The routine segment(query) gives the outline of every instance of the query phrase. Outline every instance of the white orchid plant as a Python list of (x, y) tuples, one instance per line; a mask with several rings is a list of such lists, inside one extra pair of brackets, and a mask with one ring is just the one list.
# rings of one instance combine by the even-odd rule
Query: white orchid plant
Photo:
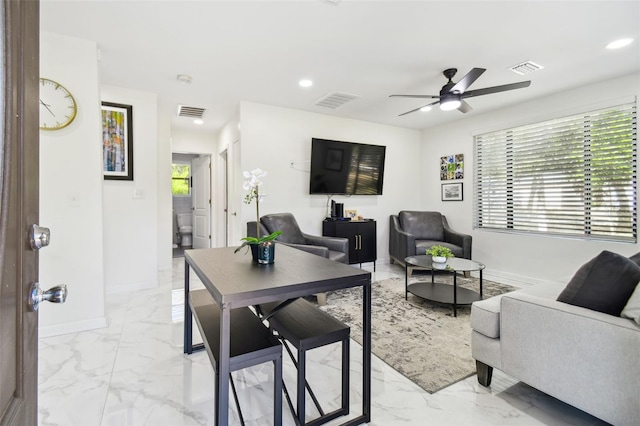
[(264, 243), (262, 242), (272, 241), (280, 235), (282, 234), (282, 231), (276, 231), (266, 236), (260, 237), (260, 222), (259, 205), (265, 195), (261, 190), (263, 183), (262, 179), (267, 175), (267, 172), (259, 168), (250, 171), (243, 171), (244, 182), (243, 183), (243, 189), (248, 191), (244, 197), (244, 203), (251, 204), (255, 199), (256, 205), (256, 237), (244, 237), (242, 245), (235, 250), (236, 252), (246, 245)]

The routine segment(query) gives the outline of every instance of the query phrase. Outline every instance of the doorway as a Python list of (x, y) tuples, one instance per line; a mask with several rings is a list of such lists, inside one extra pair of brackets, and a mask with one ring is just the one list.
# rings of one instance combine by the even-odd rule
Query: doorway
[(211, 205), (211, 155), (195, 153), (172, 153), (172, 235), (173, 257), (184, 257), (184, 250), (195, 248), (206, 248), (211, 247), (211, 227), (212, 222)]

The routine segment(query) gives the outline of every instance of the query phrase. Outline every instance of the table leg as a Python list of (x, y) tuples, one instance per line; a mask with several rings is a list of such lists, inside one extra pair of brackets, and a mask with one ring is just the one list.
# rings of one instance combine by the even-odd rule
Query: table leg
[(458, 273), (454, 272), (454, 292), (453, 303), (454, 317), (457, 317), (457, 274)]
[(193, 352), (192, 337), (192, 314), (189, 302), (189, 276), (190, 268), (188, 263), (185, 258), (184, 283), (184, 343), (183, 350), (185, 354), (190, 354)]
[(480, 269), (479, 274), (480, 295), (480, 299), (484, 298), (483, 297), (483, 274), (482, 269)]
[(370, 282), (363, 287), (363, 370), (363, 414), (365, 423), (369, 423), (371, 419), (371, 335), (371, 284)]
[(407, 265), (405, 268), (405, 300), (408, 300), (408, 271), (409, 267)]
[(218, 357), (218, 364), (219, 370), (216, 379), (216, 402), (215, 406), (216, 412), (216, 426), (228, 426), (229, 388), (228, 379), (230, 372), (230, 310), (228, 304), (224, 303), (220, 307), (221, 309), (220, 316), (220, 345)]

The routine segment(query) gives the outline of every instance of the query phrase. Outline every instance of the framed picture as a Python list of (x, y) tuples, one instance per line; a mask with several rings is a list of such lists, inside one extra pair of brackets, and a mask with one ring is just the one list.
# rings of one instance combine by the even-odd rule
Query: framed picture
[(453, 183), (441, 184), (441, 197), (442, 201), (463, 201), (463, 182)]
[(107, 102), (102, 102), (101, 112), (102, 120), (102, 128), (103, 176), (105, 180), (124, 180), (133, 181), (133, 143), (132, 106)]
[(358, 210), (345, 210), (344, 215), (345, 218), (349, 218), (353, 220), (357, 219), (358, 216), (357, 211)]
[(464, 154), (456, 154), (445, 156), (440, 158), (440, 179), (443, 180), (464, 179)]

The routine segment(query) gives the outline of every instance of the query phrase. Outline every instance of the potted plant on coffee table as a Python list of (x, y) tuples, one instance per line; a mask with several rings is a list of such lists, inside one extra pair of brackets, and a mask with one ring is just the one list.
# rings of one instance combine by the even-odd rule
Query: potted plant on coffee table
[(438, 245), (434, 245), (426, 250), (426, 254), (432, 256), (432, 261), (438, 263), (442, 263), (446, 262), (447, 258), (451, 257), (455, 257), (449, 248), (442, 246)]

